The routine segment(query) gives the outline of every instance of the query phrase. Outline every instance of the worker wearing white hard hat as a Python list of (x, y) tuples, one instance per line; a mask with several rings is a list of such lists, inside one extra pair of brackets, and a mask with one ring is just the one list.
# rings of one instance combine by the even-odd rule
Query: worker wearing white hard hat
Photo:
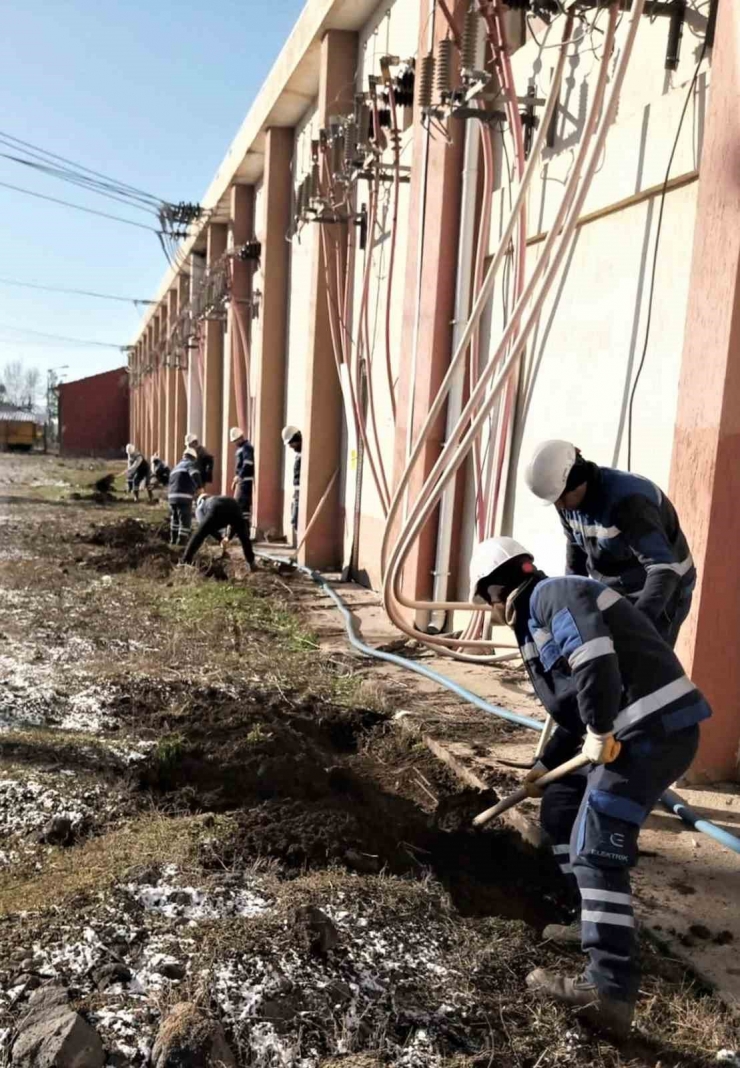
[(255, 469), (253, 445), (246, 438), (241, 427), (232, 427), (229, 432), (230, 443), (236, 445), (235, 464), (235, 475), (232, 481), (232, 491), (241, 508), (247, 528), (251, 528), (251, 517), (253, 502), (254, 473)]
[(149, 463), (133, 443), (126, 444), (127, 465), (125, 475), (128, 493), (132, 495), (135, 501), (139, 501), (141, 488), (145, 487), (149, 502), (154, 500), (150, 482), (151, 472)]
[[(583, 974), (575, 978), (538, 968), (526, 980), (532, 991), (576, 1007), (599, 1026), (624, 1036), (630, 1029), (640, 981), (629, 870), (636, 863), (638, 831), (662, 793), (689, 768), (698, 747), (699, 723), (712, 715), (706, 700), (686, 676), (678, 659), (645, 616), (627, 599), (602, 583), (578, 576), (550, 578), (537, 569), (532, 554), (513, 538), (491, 538), (476, 547), (470, 563), (471, 598), (505, 606), (505, 620), (511, 626), (535, 692), (558, 726), (537, 763), (524, 780), (530, 796), (542, 796), (541, 823), (551, 842), (555, 858), (580, 910), (580, 923), (546, 927), (545, 938), (561, 942), (579, 940), (589, 960)], [(541, 776), (577, 755), (579, 748), (587, 761), (581, 768), (540, 790), (537, 784)]]
[(283, 444), (296, 452), (293, 467), (293, 494), (291, 504), (291, 528), (294, 546), (296, 544), (298, 523), (299, 505), (302, 447), (302, 433), (297, 426), (289, 424), (283, 428), (281, 435)]
[(198, 466), (201, 482), (204, 487), (212, 482), (215, 463), (214, 456), (200, 443), (197, 435), (190, 432), (185, 435), (185, 447), (193, 449), (196, 453)]
[(632, 599), (671, 646), (675, 645), (680, 628), (690, 609), (696, 574), (690, 550), (672, 503), (659, 487), (647, 479), (628, 472), (602, 467), (587, 461), (573, 443), (558, 439), (543, 441), (535, 450), (525, 472), (525, 480), (529, 488), (543, 503), (556, 505), (566, 537), (566, 573), (593, 577)]

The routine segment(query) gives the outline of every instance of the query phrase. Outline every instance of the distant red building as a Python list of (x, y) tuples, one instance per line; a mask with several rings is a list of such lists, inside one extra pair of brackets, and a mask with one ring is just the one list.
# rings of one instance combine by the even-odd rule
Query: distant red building
[(129, 378), (125, 367), (59, 385), (59, 422), (60, 454), (68, 456), (121, 457), (129, 438)]

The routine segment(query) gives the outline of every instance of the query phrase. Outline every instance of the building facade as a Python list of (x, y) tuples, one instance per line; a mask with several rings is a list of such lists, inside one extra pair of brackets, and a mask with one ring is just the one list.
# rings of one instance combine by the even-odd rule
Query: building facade
[(205, 213), (170, 270), (131, 350), (131, 440), (173, 462), (190, 430), (218, 457), (217, 480), (228, 491), (234, 466), (228, 428), (239, 424), (256, 447), (255, 524), (260, 531), (288, 530), (292, 495), (292, 456), (279, 439), (283, 424), (296, 424), (304, 433), (298, 531), (302, 561), (340, 570), (381, 590), (390, 615), (410, 630), (465, 631), (473, 642), (487, 639), (486, 625), (467, 612), (467, 564), (474, 541), (493, 532), (513, 533), (550, 573), (562, 573), (565, 549), (556, 515), (541, 509), (522, 485), (523, 465), (537, 440), (568, 437), (591, 459), (649, 476), (673, 494), (700, 571), (694, 608), (682, 636), (679, 654), (716, 709), (696, 767), (697, 778), (737, 777), (740, 736), (740, 668), (720, 664), (720, 635), (735, 634), (735, 563), (719, 548), (734, 533), (740, 440), (735, 430), (735, 368), (740, 360), (737, 308), (740, 206), (730, 140), (740, 106), (740, 14), (731, 0), (690, 4), (678, 24), (671, 5), (585, 4), (579, 19), (541, 19), (542, 5), (502, 5), (489, 0), (309, 0), (203, 200)]
[(58, 387), (59, 406), (58, 410), (60, 454), (66, 456), (90, 456), (122, 459), (130, 430), (129, 369), (125, 367), (74, 381), (61, 383)]

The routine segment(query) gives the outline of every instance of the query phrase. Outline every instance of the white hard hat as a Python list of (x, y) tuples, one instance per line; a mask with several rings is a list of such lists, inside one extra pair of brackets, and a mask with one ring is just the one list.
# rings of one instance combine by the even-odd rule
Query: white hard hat
[(533, 559), (532, 554), (515, 539), (505, 536), (500, 536), (487, 539), (481, 542), (474, 548), (469, 566), (470, 586), (469, 598), (471, 602), (475, 601), (478, 582), (493, 572), (499, 567), (510, 560), (523, 556)]
[(193, 448), (189, 447), (184, 450), (184, 456), (185, 456), (191, 459), (197, 460), (198, 458), (197, 452)]
[(202, 493), (199, 497), (196, 504), (196, 517), (200, 523), (202, 521), (206, 504), (209, 499), (207, 493)]
[(131, 456), (135, 454), (136, 448), (134, 444), (128, 443), (125, 448), (127, 455)]
[(185, 446), (188, 447), (198, 442), (198, 437), (190, 432), (185, 435)]
[(238, 427), (233, 427), (230, 429), (229, 436), (230, 442), (235, 442), (244, 437), (243, 431)]
[(291, 425), (286, 425), (282, 430), (281, 435), (283, 444), (288, 445), (293, 438), (300, 433), (300, 429), (298, 427)]
[(551, 439), (540, 443), (535, 450), (525, 472), (525, 481), (531, 492), (546, 504), (554, 504), (563, 493), (571, 470), (578, 456), (578, 451), (572, 443), (558, 439)]
[(161, 460), (159, 454), (155, 452), (152, 456), (151, 459), (152, 462)]

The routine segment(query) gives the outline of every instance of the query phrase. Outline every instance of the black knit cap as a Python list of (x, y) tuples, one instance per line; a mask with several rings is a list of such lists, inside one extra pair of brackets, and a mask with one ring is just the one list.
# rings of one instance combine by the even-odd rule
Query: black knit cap
[(579, 486), (588, 481), (589, 463), (583, 457), (580, 451), (576, 449), (576, 459), (569, 473), (563, 492), (565, 493), (570, 492)]

